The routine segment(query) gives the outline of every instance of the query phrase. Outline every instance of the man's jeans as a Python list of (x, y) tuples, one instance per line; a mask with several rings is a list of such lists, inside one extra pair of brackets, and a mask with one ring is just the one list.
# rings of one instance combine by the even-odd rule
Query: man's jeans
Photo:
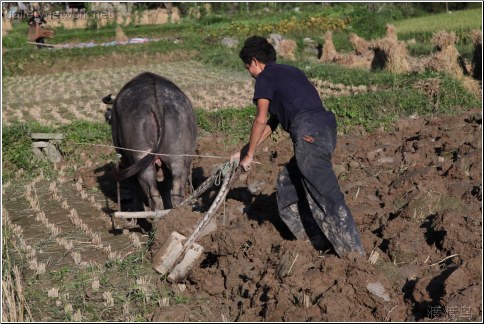
[(323, 232), (325, 236), (330, 242), (338, 255), (342, 256), (351, 251), (356, 251), (365, 256), (360, 237), (351, 213), (345, 202), (343, 194), (340, 189), (337, 178), (332, 168), (332, 155), (336, 145), (336, 129), (327, 127), (324, 131), (311, 135), (314, 139), (313, 144), (301, 139), (294, 144), (295, 157), (292, 158), (279, 175), (276, 190), (278, 209), (282, 219), (297, 239), (310, 239), (314, 242), (315, 238)]

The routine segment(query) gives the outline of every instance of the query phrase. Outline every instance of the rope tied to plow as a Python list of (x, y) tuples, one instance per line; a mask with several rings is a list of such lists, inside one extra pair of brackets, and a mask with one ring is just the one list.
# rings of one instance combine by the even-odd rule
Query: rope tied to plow
[(120, 147), (115, 146), (111, 145), (98, 144), (86, 143), (79, 143), (75, 142), (72, 144), (81, 145), (86, 145), (102, 147), (107, 147), (122, 150), (130, 151), (135, 152), (144, 153), (157, 156), (169, 156), (173, 157), (177, 156), (186, 157), (191, 157), (210, 158), (225, 159), (227, 160), (231, 158), (226, 156), (207, 155), (185, 154), (171, 154), (157, 153), (153, 153), (149, 151), (139, 150)]
[(221, 165), (217, 171), (214, 182), (215, 186), (220, 186), (222, 182), (222, 178), (226, 177), (229, 172), (231, 171), (233, 166), (232, 166), (231, 162), (226, 162)]

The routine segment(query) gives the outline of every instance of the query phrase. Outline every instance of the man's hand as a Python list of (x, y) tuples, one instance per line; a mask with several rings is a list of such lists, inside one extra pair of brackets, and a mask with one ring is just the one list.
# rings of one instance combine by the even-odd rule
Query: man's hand
[(253, 160), (253, 156), (251, 156), (247, 154), (239, 164), (245, 172), (249, 171), (251, 167), (252, 166), (250, 166)]

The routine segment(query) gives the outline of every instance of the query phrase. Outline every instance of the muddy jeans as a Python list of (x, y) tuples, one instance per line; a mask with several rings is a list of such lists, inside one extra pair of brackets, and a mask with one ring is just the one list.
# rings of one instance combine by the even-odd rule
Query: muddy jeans
[(314, 142), (310, 143), (304, 140), (297, 141), (294, 145), (295, 156), (289, 162), (278, 176), (276, 192), (279, 213), (282, 219), (297, 239), (309, 239), (314, 242), (314, 238), (323, 233), (333, 246), (337, 254), (341, 256), (351, 251), (356, 251), (365, 255), (361, 242), (360, 235), (357, 229), (350, 211), (345, 202), (343, 194), (340, 189), (337, 178), (332, 168), (332, 155), (336, 145), (336, 128), (327, 128), (326, 130), (312, 135)]

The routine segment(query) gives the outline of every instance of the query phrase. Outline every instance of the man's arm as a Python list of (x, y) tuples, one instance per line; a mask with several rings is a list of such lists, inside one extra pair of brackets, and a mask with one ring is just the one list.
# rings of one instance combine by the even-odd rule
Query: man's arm
[(256, 147), (266, 139), (270, 134), (272, 130), (267, 124), (267, 120), (268, 112), (270, 101), (267, 99), (257, 99), (257, 113), (253, 123), (250, 138), (248, 145), (247, 150), (244, 157), (240, 157), (244, 159), (239, 163), (246, 172), (249, 169), (255, 153)]
[(257, 99), (257, 111), (256, 116), (253, 122), (247, 154), (248, 155), (253, 157), (256, 149), (257, 145), (261, 143), (269, 136), (270, 132), (267, 131), (267, 123), (269, 104), (269, 100), (265, 99)]
[[(267, 139), (272, 132), (273, 131), (269, 125), (266, 125), (263, 132), (261, 137), (258, 142), (257, 145), (258, 146)], [(250, 142), (249, 142), (239, 151), (237, 157), (235, 158), (234, 156), (234, 159), (239, 159), (247, 154), (249, 148)], [(233, 155), (236, 156), (236, 154)]]

